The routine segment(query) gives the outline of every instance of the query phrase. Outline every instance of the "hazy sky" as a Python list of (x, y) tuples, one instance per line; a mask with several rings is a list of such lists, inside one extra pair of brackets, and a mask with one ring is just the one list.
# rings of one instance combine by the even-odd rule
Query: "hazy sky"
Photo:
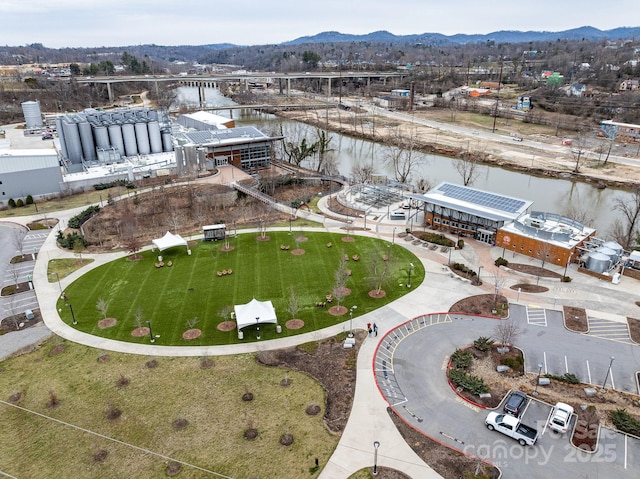
[(118, 46), (151, 43), (166, 45), (225, 43), (248, 45), (279, 43), (326, 31), (356, 34), (385, 30), (398, 35), (431, 32), (447, 34), (464, 33), (488, 33), (500, 30), (521, 30), (558, 31), (588, 25), (603, 29), (639, 25), (638, 0), (619, 0), (610, 4), (601, 0), (539, 0), (532, 2), (517, 0), (496, 0), (485, 2), (474, 0), (321, 0), (100, 0), (0, 0), (0, 45), (16, 46), (31, 43), (41, 43), (49, 47), (77, 47)]

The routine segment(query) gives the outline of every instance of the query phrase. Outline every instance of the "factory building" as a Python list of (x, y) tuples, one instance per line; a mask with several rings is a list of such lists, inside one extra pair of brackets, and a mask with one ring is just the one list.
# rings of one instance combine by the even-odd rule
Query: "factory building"
[(88, 109), (80, 113), (56, 116), (56, 127), (59, 138), (61, 156), (68, 172), (79, 172), (90, 166), (124, 162), (125, 158), (145, 156), (172, 151), (173, 147), (170, 125), (167, 120), (160, 119), (156, 110), (147, 108), (129, 108), (107, 111)]
[(26, 150), (12, 149), (1, 149), (0, 154), (0, 205), (6, 206), (10, 199), (24, 199), (29, 195), (35, 198), (60, 193), (63, 180), (59, 159), (55, 151), (51, 149), (30, 149)]

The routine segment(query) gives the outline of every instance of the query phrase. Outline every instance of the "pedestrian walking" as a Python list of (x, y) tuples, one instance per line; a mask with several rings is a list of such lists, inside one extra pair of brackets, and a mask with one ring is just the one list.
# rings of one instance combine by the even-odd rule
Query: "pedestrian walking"
[(375, 337), (377, 337), (378, 329), (376, 324), (374, 321), (373, 326), (373, 330)]
[(372, 333), (372, 329), (370, 326), (368, 329), (368, 334), (370, 337)]

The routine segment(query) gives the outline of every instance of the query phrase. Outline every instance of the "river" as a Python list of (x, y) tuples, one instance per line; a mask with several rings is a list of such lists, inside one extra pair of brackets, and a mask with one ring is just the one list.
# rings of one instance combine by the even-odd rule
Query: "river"
[[(532, 210), (537, 210), (564, 214), (572, 204), (579, 210), (587, 210), (600, 237), (606, 238), (614, 222), (622, 217), (618, 211), (613, 210), (614, 198), (618, 197), (631, 201), (632, 195), (628, 192), (609, 188), (599, 189), (585, 183), (559, 179), (536, 177), (495, 167), (482, 165), (478, 167), (479, 175), (471, 186), (478, 189), (533, 201)], [(376, 174), (385, 174), (392, 177), (392, 172), (384, 162), (384, 147), (375, 143), (330, 132), (332, 154), (336, 155), (336, 167), (339, 173), (345, 176), (350, 176), (353, 165), (372, 165)], [(270, 115), (256, 113), (251, 110), (234, 110), (232, 114), (238, 125), (254, 125), (269, 134), (276, 134), (282, 125), (284, 135), (301, 140), (305, 135), (311, 142), (315, 137), (315, 128), (304, 124)], [(461, 179), (451, 159), (443, 156), (416, 153), (418, 160), (418, 165), (411, 177), (413, 182), (425, 177), (433, 187), (443, 181), (460, 183)], [(233, 101), (221, 95), (218, 90), (207, 88), (205, 92), (208, 106), (220, 106), (235, 105)], [(198, 100), (197, 88), (181, 86), (178, 90), (178, 100), (192, 103)], [(217, 114), (229, 117), (231, 110), (220, 110)]]

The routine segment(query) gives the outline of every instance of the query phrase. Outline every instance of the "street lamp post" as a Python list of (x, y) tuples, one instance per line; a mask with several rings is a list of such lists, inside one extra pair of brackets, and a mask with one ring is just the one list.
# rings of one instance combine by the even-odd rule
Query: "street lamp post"
[(69, 307), (72, 318), (72, 324), (76, 326), (77, 322), (72, 306), (70, 302), (68, 302), (64, 304)]
[(155, 342), (155, 338), (153, 335), (151, 326), (151, 322), (148, 320), (147, 319), (146, 323), (148, 327), (149, 330), (150, 342), (153, 343)]
[(356, 304), (349, 309), (350, 317), (350, 321), (349, 328), (350, 332), (349, 333), (349, 337), (353, 337), (352, 321), (353, 317), (353, 311), (358, 308)]
[(408, 271), (408, 277), (407, 288), (411, 288), (411, 274), (414, 269), (414, 264), (412, 263), (411, 262)]
[(374, 444), (374, 458), (373, 475), (377, 475), (378, 471), (377, 470), (377, 461), (378, 449), (380, 445), (380, 442), (378, 441), (374, 441), (373, 446)]
[(537, 390), (539, 383), (541, 372), (543, 365), (542, 363), (538, 363), (538, 368), (539, 368), (536, 380), (535, 388), (532, 394), (534, 396), (538, 395)]
[(259, 341), (261, 338), (260, 334), (259, 321), (259, 317), (256, 317), (257, 330), (257, 336), (256, 336)]
[(573, 255), (573, 251), (569, 254), (568, 258), (567, 263), (566, 263), (563, 275), (563, 278), (566, 277), (568, 267), (571, 261), (572, 255)]
[(479, 266), (477, 277), (478, 284), (482, 283), (481, 282), (481, 271), (483, 268), (483, 266)]
[(602, 389), (603, 392), (607, 391), (605, 389), (606, 383), (611, 372), (611, 370), (612, 364), (615, 358), (613, 357), (615, 356), (611, 356), (610, 359), (610, 364), (608, 368), (607, 373), (603, 382)]

